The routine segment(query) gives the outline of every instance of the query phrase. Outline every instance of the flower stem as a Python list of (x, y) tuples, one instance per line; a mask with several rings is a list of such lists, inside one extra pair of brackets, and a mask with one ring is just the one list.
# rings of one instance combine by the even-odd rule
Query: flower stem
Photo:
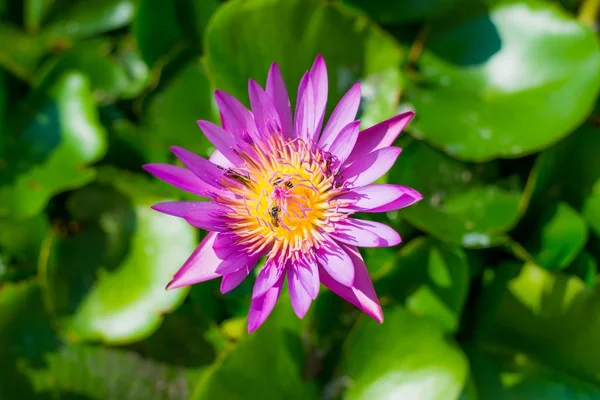
[(578, 16), (579, 21), (588, 26), (594, 28), (600, 7), (600, 0), (584, 0), (584, 1), (580, 8)]

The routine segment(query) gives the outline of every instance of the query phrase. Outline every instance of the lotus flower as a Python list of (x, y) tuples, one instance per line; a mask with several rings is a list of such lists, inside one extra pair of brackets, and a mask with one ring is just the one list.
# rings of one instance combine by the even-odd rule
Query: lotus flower
[(221, 291), (225, 293), (237, 287), (250, 273), (261, 257), (267, 257), (264, 266), (256, 276), (248, 318), (248, 332), (254, 331), (267, 319), (279, 297), (286, 278), (292, 306), (297, 316), (303, 319), (322, 284), (381, 323), (383, 314), (366, 267), (357, 247), (395, 246), (401, 242), (399, 234), (389, 226), (378, 222), (353, 218), (355, 212), (371, 213), (393, 211), (410, 205), (423, 198), (415, 189), (395, 184), (372, 184), (391, 168), (401, 151), (393, 142), (414, 114), (410, 112), (403, 113), (362, 131), (356, 118), (361, 96), (360, 86), (357, 82), (340, 100), (323, 128), (328, 90), (328, 81), (325, 60), (319, 55), (300, 81), (294, 116), (279, 67), (274, 63), (269, 70), (265, 91), (255, 80), (249, 79), (250, 111), (231, 95), (221, 91), (214, 92), (223, 127), (207, 121), (198, 121), (199, 127), (217, 150), (208, 160), (177, 146), (171, 149), (186, 168), (162, 164), (144, 165), (146, 170), (163, 181), (209, 200), (164, 202), (152, 207), (157, 211), (185, 219), (189, 224), (209, 232), (166, 287), (177, 288), (221, 277)]

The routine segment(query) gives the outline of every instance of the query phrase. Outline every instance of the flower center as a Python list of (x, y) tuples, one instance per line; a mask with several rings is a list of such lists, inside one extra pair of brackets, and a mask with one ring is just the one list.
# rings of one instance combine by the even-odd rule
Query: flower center
[(323, 238), (322, 233), (331, 231), (330, 222), (342, 219), (345, 215), (337, 210), (339, 205), (334, 198), (346, 189), (336, 186), (332, 167), (333, 159), (330, 154), (300, 139), (286, 139), (274, 134), (269, 141), (258, 144), (249, 144), (247, 150), (239, 153), (240, 158), (245, 162), (245, 166), (225, 170), (225, 176), (230, 177), (226, 186), (234, 196), (222, 199), (220, 202), (227, 206), (226, 218), (230, 221), (228, 227), (236, 234), (238, 243), (245, 245), (248, 252), (260, 251), (272, 244), (274, 252), (290, 256), (318, 248)]

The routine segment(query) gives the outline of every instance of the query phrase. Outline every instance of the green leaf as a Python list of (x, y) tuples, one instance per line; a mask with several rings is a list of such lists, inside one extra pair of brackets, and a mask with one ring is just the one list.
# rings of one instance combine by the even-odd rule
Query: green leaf
[(594, 186), (592, 192), (586, 199), (583, 206), (583, 214), (586, 220), (590, 227), (591, 232), (600, 240), (600, 178)]
[(0, 42), (3, 46), (0, 46), (0, 66), (20, 78), (26, 80), (30, 80), (39, 62), (49, 48), (48, 42), (44, 39), (40, 37), (29, 36), (19, 30), (15, 27), (6, 23), (0, 22)]
[(459, 398), (468, 373), (468, 364), (466, 358), (457, 346), (448, 342), (435, 324), (420, 319), (399, 307), (385, 312), (385, 322), (380, 325), (371, 320), (363, 319), (349, 337), (345, 345), (346, 354), (342, 362), (342, 368), (345, 375), (350, 379), (351, 383), (344, 397), (349, 400), (362, 399), (391, 399), (450, 400)]
[(388, 70), (373, 74), (361, 81), (361, 85), (362, 97), (359, 112), (361, 124), (361, 129), (365, 129), (396, 115), (401, 91), (404, 86), (404, 78), (398, 68), (389, 68)]
[(173, 275), (193, 250), (196, 242), (194, 229), (183, 220), (159, 213), (150, 209), (151, 205), (167, 199), (160, 195), (147, 180), (112, 169), (103, 169), (96, 183), (73, 194), (69, 199), (68, 206), (73, 216), (83, 227), (75, 236), (64, 238), (54, 237), (48, 265), (42, 267), (41, 275), (45, 280), (48, 298), (55, 313), (60, 316), (62, 329), (74, 340), (101, 340), (107, 343), (119, 343), (132, 342), (147, 337), (159, 327), (165, 313), (171, 311), (178, 306), (187, 294), (187, 289), (166, 291), (165, 287)]
[[(96, 171), (86, 166), (101, 159), (106, 150), (106, 134), (98, 119), (96, 107), (90, 88), (89, 81), (79, 73), (73, 72), (63, 75), (46, 94), (41, 87), (24, 105), (25, 113), (15, 118), (15, 126), (22, 121), (26, 124), (23, 129), (15, 128), (16, 134), (7, 137), (7, 149), (5, 159), (0, 162), (5, 168), (0, 171), (0, 216), (10, 214), (14, 217), (22, 218), (35, 215), (43, 208), (51, 197), (62, 191), (79, 187), (93, 180)], [(29, 116), (29, 108), (35, 109), (35, 115)]]
[(145, 359), (130, 351), (90, 346), (68, 344), (58, 338), (52, 330), (50, 320), (43, 310), (41, 292), (36, 280), (13, 285), (7, 285), (0, 292), (0, 342), (5, 344), (0, 350), (0, 368), (3, 378), (0, 382), (0, 398), (7, 400), (63, 398), (135, 400), (140, 399), (167, 399), (172, 400), (188, 398), (189, 388), (188, 374), (186, 370)]
[(168, 151), (169, 146), (178, 145), (206, 157), (210, 156), (215, 149), (203, 134), (197, 124), (196, 120), (213, 120), (212, 105), (212, 98), (213, 94), (204, 72), (204, 68), (199, 61), (193, 61), (184, 66), (175, 77), (165, 83), (163, 88), (151, 98), (144, 123), (153, 139), (161, 143), (163, 151)]
[(562, 373), (596, 384), (600, 383), (600, 349), (597, 345), (597, 338), (600, 333), (600, 298), (598, 288), (591, 290), (577, 277), (569, 277), (557, 273), (553, 274), (533, 264), (527, 263), (520, 270), (509, 264), (503, 264), (497, 270), (497, 274), (485, 293), (481, 305), (481, 316), (477, 330), (478, 341), (506, 347), (523, 353), (537, 362)]
[(468, 166), (451, 158), (421, 142), (411, 142), (404, 150), (390, 173), (389, 181), (412, 187), (420, 191), (424, 196), (424, 200), (402, 211), (401, 215), (418, 228), (448, 243), (455, 244), (470, 248), (484, 248), (498, 245), (506, 241), (505, 233), (515, 225), (520, 217), (519, 208), (521, 193), (513, 189), (509, 190), (493, 184), (486, 184), (484, 178), (495, 165)]
[(433, 33), (419, 62), (420, 81), (406, 93), (416, 108), (418, 119), (411, 125), (418, 137), (424, 138), (454, 157), (465, 160), (484, 161), (499, 157), (517, 157), (544, 149), (567, 135), (585, 119), (592, 109), (600, 86), (600, 49), (594, 32), (574, 19), (557, 5), (534, 0), (525, 2), (498, 2), (487, 12), (456, 19), (452, 26)]
[(536, 231), (540, 230), (539, 237), (537, 235), (532, 235), (531, 245), (527, 247), (540, 265), (549, 270), (557, 270), (565, 268), (571, 264), (588, 241), (588, 232), (586, 223), (582, 216), (574, 210), (567, 203), (561, 202), (547, 209), (539, 222), (538, 229), (532, 228)]
[(472, 370), (479, 399), (492, 400), (552, 399), (591, 400), (599, 398), (600, 394), (600, 388), (588, 384), (564, 375), (535, 363), (524, 354), (504, 351), (487, 351), (471, 346), (467, 350), (471, 362)]
[(38, 77), (38, 84), (44, 85), (44, 82), (51, 82), (64, 73), (70, 70), (77, 70), (88, 77), (96, 102), (111, 102), (123, 92), (125, 91), (129, 83), (128, 77), (124, 69), (111, 55), (113, 44), (108, 40), (99, 38), (79, 43), (69, 51), (49, 61), (41, 68), (43, 72)]
[(57, 2), (52, 18), (50, 18), (44, 30), (44, 34), (56, 40), (67, 39), (77, 39), (91, 37), (98, 34), (121, 28), (125, 26), (131, 22), (136, 12), (138, 0), (77, 0), (65, 4), (64, 2)]
[(24, 0), (24, 8), (23, 12), (24, 16), (24, 23), (26, 30), (30, 33), (37, 33), (39, 30), (42, 21), (49, 9), (51, 5), (54, 0)]
[(396, 42), (362, 16), (356, 15), (341, 4), (301, 0), (280, 1), (270, 0), (254, 0), (246, 1), (234, 0), (223, 4), (217, 11), (208, 26), (205, 38), (206, 62), (211, 80), (217, 88), (227, 91), (242, 101), (247, 101), (248, 77), (264, 83), (271, 62), (277, 62), (281, 68), (293, 105), (297, 85), (303, 73), (309, 69), (318, 53), (322, 53), (326, 61), (329, 74), (329, 102), (330, 109), (346, 90), (360, 78), (398, 66), (403, 56), (403, 52)]
[[(374, 276), (376, 292), (386, 304), (390, 299), (405, 302), (407, 308), (415, 314), (436, 321), (445, 332), (455, 332), (458, 327), (463, 308), (467, 298), (470, 282), (470, 271), (466, 255), (462, 249), (448, 246), (428, 238), (420, 237), (403, 246), (396, 256), (391, 258), (387, 255), (390, 266), (388, 271), (380, 272)], [(367, 258), (367, 265), (371, 266), (370, 258)]]
[(376, 1), (364, 0), (344, 0), (349, 4), (353, 5), (363, 10), (375, 21), (382, 24), (400, 24), (413, 22), (425, 19), (430, 19), (444, 14), (459, 2), (459, 0), (383, 0)]
[(299, 332), (300, 323), (291, 310), (291, 305), (287, 296), (282, 296), (273, 312), (263, 326), (250, 335), (246, 335), (218, 362), (212, 368), (205, 379), (201, 380), (192, 397), (195, 400), (230, 399), (259, 400), (278, 399), (318, 399), (314, 385), (301, 379), (301, 362), (303, 358)]
[(575, 259), (565, 271), (568, 274), (577, 276), (585, 283), (588, 288), (592, 288), (597, 284), (598, 262), (585, 248)]
[(46, 214), (39, 214), (29, 218), (23, 219), (16, 219), (8, 217), (4, 217), (0, 218), (0, 249), (5, 256), (10, 256), (11, 259), (26, 263), (30, 266), (36, 267), (43, 239), (47, 234), (49, 227), (49, 222)]

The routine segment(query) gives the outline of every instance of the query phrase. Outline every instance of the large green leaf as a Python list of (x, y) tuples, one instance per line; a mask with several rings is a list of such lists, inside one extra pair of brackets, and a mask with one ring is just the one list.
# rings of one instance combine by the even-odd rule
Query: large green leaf
[(402, 211), (402, 215), (413, 225), (446, 242), (472, 248), (483, 248), (498, 245), (506, 240), (505, 232), (511, 229), (517, 222), (520, 216), (519, 209), (521, 193), (513, 189), (508, 190), (496, 185), (486, 183), (486, 176), (494, 169), (494, 165), (469, 166), (453, 159), (421, 142), (411, 142), (403, 151), (390, 174), (390, 182), (395, 182), (415, 188), (424, 195), (424, 200)]
[(275, 61), (280, 65), (293, 104), (295, 100), (296, 86), (304, 72), (308, 70), (317, 54), (323, 54), (329, 70), (330, 108), (358, 78), (399, 66), (403, 53), (396, 42), (362, 16), (358, 16), (341, 4), (320, 2), (315, 0), (293, 0), (287, 1), (265, 0), (253, 0), (247, 1), (233, 0), (219, 7), (208, 27), (205, 38), (206, 62), (211, 80), (217, 88), (227, 91), (246, 102), (248, 78), (253, 78), (263, 84), (270, 64)]
[(441, 330), (434, 324), (418, 318), (401, 308), (396, 308), (385, 312), (386, 320), (381, 326), (374, 321), (364, 319), (349, 337), (345, 346), (346, 354), (342, 363), (343, 372), (351, 382), (344, 398), (351, 400), (362, 399), (450, 400), (457, 399), (461, 392), (468, 373), (468, 364), (466, 358), (459, 348), (446, 340)]
[(499, 157), (515, 157), (541, 150), (564, 137), (580, 124), (591, 111), (600, 86), (600, 49), (593, 31), (579, 23), (556, 5), (533, 0), (525, 2), (497, 2), (488, 12), (476, 13), (472, 16), (459, 18), (449, 27), (433, 33), (419, 62), (420, 80), (409, 92), (410, 100), (416, 108), (418, 117), (413, 126), (418, 137), (424, 138), (454, 157), (466, 160), (487, 160)]
[(167, 81), (164, 85), (150, 100), (144, 123), (149, 135), (162, 145), (162, 151), (167, 151), (170, 146), (176, 145), (184, 147), (206, 157), (210, 156), (215, 149), (203, 134), (197, 124), (196, 120), (213, 120), (212, 103), (213, 94), (200, 61), (192, 61), (184, 66), (172, 79)]
[[(429, 318), (437, 322), (444, 331), (455, 332), (458, 327), (465, 302), (468, 294), (470, 274), (467, 258), (463, 250), (446, 245), (429, 238), (420, 237), (403, 246), (397, 254), (386, 254), (380, 248), (376, 251), (382, 253), (381, 265), (386, 257), (389, 265), (384, 269), (380, 268), (378, 272), (374, 277), (376, 291), (383, 301), (395, 300), (405, 302), (407, 308), (415, 314)], [(366, 257), (369, 262), (371, 257)]]
[(199, 384), (192, 399), (197, 400), (228, 399), (250, 400), (289, 399), (309, 400), (318, 398), (313, 384), (302, 380), (301, 376), (303, 359), (299, 333), (300, 323), (291, 311), (291, 305), (286, 295), (282, 297), (270, 317), (257, 331), (250, 335), (245, 335), (212, 369)]
[[(86, 166), (98, 160), (104, 155), (106, 147), (106, 134), (98, 119), (96, 106), (90, 88), (89, 82), (81, 73), (70, 72), (61, 77), (46, 94), (43, 88), (33, 94), (29, 102), (24, 104), (24, 114), (15, 117), (14, 131), (7, 137), (5, 163), (6, 168), (0, 170), (0, 215), (12, 214), (13, 217), (27, 217), (38, 213), (55, 194), (65, 190), (80, 187), (94, 179), (95, 171)], [(31, 116), (30, 108), (36, 111)]]
[(35, 37), (27, 35), (23, 32), (8, 23), (0, 22), (0, 43), (3, 43), (0, 47), (0, 67), (4, 68), (20, 78), (27, 80), (31, 79), (36, 68), (39, 62), (48, 49), (48, 41), (40, 37)]
[(126, 400), (149, 399), (188, 399), (189, 383), (185, 369), (165, 365), (143, 358), (130, 351), (64, 343), (51, 329), (51, 323), (43, 309), (41, 292), (36, 280), (4, 287), (0, 293), (0, 342), (4, 344), (0, 349), (0, 396), (3, 400), (34, 399), (43, 400), (53, 398), (69, 399)]
[(133, 18), (136, 12), (138, 0), (76, 0), (71, 2), (57, 1), (50, 17), (44, 30), (44, 34), (56, 40), (85, 38), (126, 26)]
[(469, 397), (465, 399), (470, 400), (482, 399), (490, 400), (558, 399), (583, 400), (592, 400), (600, 398), (600, 388), (591, 385), (542, 366), (538, 365), (522, 353), (491, 351), (486, 351), (475, 346), (469, 346), (468, 351), (477, 394), (476, 398)]
[(365, 0), (344, 0), (349, 4), (351, 4), (365, 11), (374, 21), (384, 24), (395, 24), (412, 22), (424, 19), (428, 19), (442, 15), (456, 5), (461, 0), (381, 0), (377, 1)]
[(568, 277), (557, 273), (553, 274), (533, 264), (526, 264), (521, 268), (507, 264), (502, 264), (495, 278), (485, 293), (484, 299), (481, 303), (481, 317), (477, 333), (477, 340), (510, 348), (523, 353), (538, 363), (574, 377), (598, 384), (600, 383), (600, 349), (597, 345), (597, 339), (600, 334), (600, 297), (597, 288), (589, 290), (578, 277)]
[(59, 238), (55, 234), (48, 265), (41, 266), (48, 298), (55, 313), (61, 317), (61, 326), (73, 340), (101, 340), (108, 343), (131, 342), (146, 337), (158, 328), (163, 318), (162, 314), (172, 310), (179, 305), (187, 293), (186, 289), (166, 291), (165, 287), (172, 276), (192, 251), (196, 242), (194, 230), (185, 221), (152, 211), (150, 205), (165, 200), (145, 179), (107, 168), (98, 177), (97, 183), (74, 193), (69, 200), (68, 205), (72, 215), (82, 225), (81, 232), (71, 237)]
[(49, 227), (48, 217), (44, 214), (39, 214), (22, 220), (9, 217), (0, 218), (0, 249), (5, 256), (10, 257), (10, 259), (27, 263), (29, 267), (36, 267), (43, 239), (47, 234)]

